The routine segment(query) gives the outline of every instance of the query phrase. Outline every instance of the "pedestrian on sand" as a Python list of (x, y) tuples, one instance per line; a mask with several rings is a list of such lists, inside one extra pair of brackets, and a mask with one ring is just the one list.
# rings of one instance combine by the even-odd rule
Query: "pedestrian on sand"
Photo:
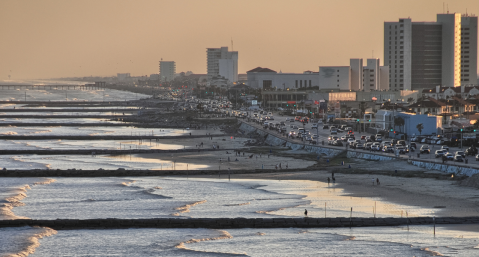
[(329, 185), (330, 181), (330, 178), (329, 177), (327, 179)]
[(308, 213), (307, 209), (306, 208), (304, 214), (307, 218)]
[(372, 184), (374, 185), (374, 177), (372, 180)]
[(376, 182), (377, 183), (375, 184), (380, 185), (379, 179), (377, 177)]

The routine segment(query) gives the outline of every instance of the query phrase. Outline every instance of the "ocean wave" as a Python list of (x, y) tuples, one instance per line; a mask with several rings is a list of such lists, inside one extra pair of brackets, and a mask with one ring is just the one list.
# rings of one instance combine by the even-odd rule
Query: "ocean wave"
[(223, 206), (238, 206), (249, 205), (250, 203), (251, 202), (247, 202), (245, 203), (231, 204), (227, 204)]
[(430, 256), (445, 256), (440, 253), (436, 251), (431, 250), (428, 248), (422, 248), (421, 250), (426, 252), (426, 254), (428, 254)]
[[(282, 207), (283, 208), (273, 209), (264, 211), (256, 211), (256, 213), (261, 214), (266, 214), (278, 216), (282, 216), (280, 215), (271, 213), (274, 212), (279, 211), (291, 208), (296, 208), (307, 204), (311, 204), (311, 201), (309, 200), (305, 200), (304, 199), (305, 203), (292, 206)], [(307, 203), (308, 202), (310, 203)]]
[(34, 229), (39, 229), (34, 234), (27, 238), (25, 244), (21, 250), (15, 253), (8, 253), (3, 256), (8, 257), (24, 257), (34, 253), (36, 248), (40, 246), (39, 239), (57, 234), (57, 231), (53, 229), (46, 227), (34, 227)]
[(17, 135), (18, 133), (17, 132), (10, 131), (6, 132), (0, 133), (2, 135)]
[[(199, 201), (189, 204), (179, 207), (175, 208), (181, 213), (185, 213), (190, 212), (190, 208), (196, 205), (205, 203), (208, 201), (206, 200), (201, 200), (203, 201)], [(179, 216), (179, 214), (178, 213), (174, 213), (173, 216)]]
[(122, 182), (121, 185), (127, 186), (131, 186), (129, 185), (136, 182), (136, 180), (132, 180), (130, 181)]
[[(15, 190), (15, 194), (4, 199), (5, 203), (3, 203), (0, 207), (0, 218), (7, 219), (29, 219), (28, 217), (16, 216), (12, 210), (15, 207), (23, 206), (26, 205), (20, 201), (27, 197), (27, 193), (26, 195), (27, 190), (31, 189), (30, 185), (25, 185), (20, 187)], [(46, 185), (54, 182), (57, 180), (47, 178), (42, 181), (35, 182), (31, 185), (33, 186), (42, 185)]]
[(245, 256), (248, 254), (244, 253), (228, 253), (218, 252), (200, 251), (194, 250), (186, 247), (186, 245), (196, 243), (207, 241), (218, 240), (231, 239), (234, 237), (226, 231), (219, 230), (220, 234), (219, 236), (210, 238), (195, 239), (191, 239), (187, 241), (183, 242), (181, 242), (177, 245), (174, 247), (176, 248), (184, 250), (196, 252), (200, 252), (212, 254), (230, 255), (237, 256)]
[(143, 193), (157, 197), (163, 199), (170, 199), (174, 197), (172, 197), (166, 196), (158, 194), (153, 193), (156, 192), (157, 189), (155, 188), (149, 188), (151, 189), (147, 189), (140, 191)]

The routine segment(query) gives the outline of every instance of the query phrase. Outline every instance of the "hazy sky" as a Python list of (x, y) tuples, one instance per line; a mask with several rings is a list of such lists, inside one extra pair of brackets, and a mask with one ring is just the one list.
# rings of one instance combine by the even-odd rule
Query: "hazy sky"
[(435, 21), (437, 13), (443, 13), (443, 3), (449, 4), (449, 12), (472, 13), (479, 15), (479, 0), (456, 0), (448, 2), (433, 0), (340, 0), (243, 0), (239, 1), (221, 0), (174, 0), (168, 1), (154, 0), (122, 1), (118, 0), (34, 1), (0, 0), (0, 80), (8, 79), (9, 74), (15, 79), (85, 76), (111, 76), (128, 71), (132, 76), (149, 75), (158, 72), (159, 59), (176, 61), (177, 71), (192, 71), (196, 73), (206, 73), (206, 48), (211, 47), (231, 46), (231, 38), (234, 43), (234, 50), (239, 51), (239, 72), (243, 73), (250, 69), (260, 66), (284, 72), (301, 72), (307, 70), (317, 70), (320, 65), (349, 65), (349, 58), (367, 58), (374, 57), (383, 59), (383, 22), (411, 17), (413, 21)]

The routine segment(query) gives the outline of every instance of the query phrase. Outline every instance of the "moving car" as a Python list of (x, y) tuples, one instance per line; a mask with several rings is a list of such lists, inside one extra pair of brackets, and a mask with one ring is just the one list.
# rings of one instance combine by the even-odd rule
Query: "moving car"
[(424, 153), (429, 154), (430, 152), (430, 150), (429, 145), (422, 145), (420, 149), (420, 153), (422, 154)]
[(438, 158), (443, 156), (448, 152), (445, 150), (436, 150), (435, 153), (435, 158)]
[(448, 154), (447, 152), (444, 156), (446, 160), (454, 160), (454, 155), (453, 154), (448, 152)]
[(456, 150), (455, 155), (459, 155), (463, 157), (461, 158), (465, 158), (465, 154), (464, 151), (457, 151)]
[(463, 162), (464, 160), (464, 158), (460, 155), (455, 155), (454, 158), (454, 162)]

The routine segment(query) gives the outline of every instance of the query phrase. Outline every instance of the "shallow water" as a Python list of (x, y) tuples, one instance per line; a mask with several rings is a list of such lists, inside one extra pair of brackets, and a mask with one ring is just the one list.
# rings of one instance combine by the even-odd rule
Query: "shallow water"
[[(198, 229), (145, 229), (91, 230), (59, 231), (57, 235), (42, 239), (40, 245), (33, 256), (92, 256), (96, 255), (107, 256), (228, 256), (232, 255), (255, 256), (291, 256), (295, 255), (306, 256), (430, 256), (434, 255), (457, 256), (475, 256), (479, 253), (477, 248), (478, 238), (477, 234), (472, 234), (468, 237), (461, 238), (464, 232), (455, 230), (446, 235), (437, 233), (435, 237), (431, 234), (431, 228), (423, 226), (411, 226), (408, 232), (405, 227), (393, 227), (314, 229), (236, 229), (220, 230)], [(438, 231), (445, 230), (448, 226), (438, 227)]]

